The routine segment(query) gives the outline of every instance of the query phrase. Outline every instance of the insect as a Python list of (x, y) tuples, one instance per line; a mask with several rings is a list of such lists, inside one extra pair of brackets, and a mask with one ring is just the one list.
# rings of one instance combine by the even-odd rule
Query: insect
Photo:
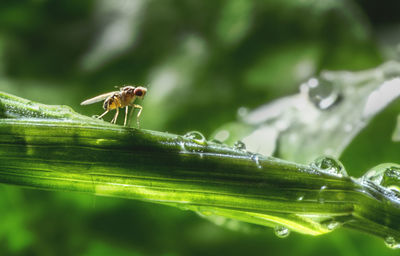
[[(101, 118), (105, 115), (111, 110), (117, 110), (111, 122), (115, 124), (117, 120), (119, 113), (119, 108), (125, 108), (125, 113), (124, 126), (129, 125), (132, 114), (135, 108), (139, 109), (137, 116), (137, 125), (139, 129), (139, 118), (143, 108), (139, 105), (134, 103), (137, 98), (143, 99), (148, 90), (144, 87), (138, 86), (138, 87), (128, 85), (121, 87), (119, 91), (115, 91), (103, 94), (84, 101), (80, 105), (87, 105), (95, 103), (104, 100), (103, 107), (106, 111), (97, 118)], [(129, 120), (128, 119), (129, 106), (133, 107), (132, 108)]]

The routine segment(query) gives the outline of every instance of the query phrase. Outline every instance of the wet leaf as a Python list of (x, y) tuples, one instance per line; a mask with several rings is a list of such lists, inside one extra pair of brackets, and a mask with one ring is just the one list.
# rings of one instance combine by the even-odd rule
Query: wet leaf
[[(369, 125), (370, 121), (396, 99), (400, 96), (400, 64), (395, 62), (389, 62), (375, 69), (358, 72), (322, 72), (320, 76), (310, 79), (301, 85), (299, 94), (282, 98), (255, 109), (242, 118), (241, 122), (254, 129), (246, 135), (227, 139), (227, 141), (241, 140), (246, 143), (247, 148), (252, 151), (267, 155), (271, 155), (271, 147), (276, 148), (275, 155), (283, 159), (292, 160), (303, 163), (308, 163), (321, 155), (328, 155), (338, 158), (356, 136)], [(256, 139), (250, 139), (253, 135)]]

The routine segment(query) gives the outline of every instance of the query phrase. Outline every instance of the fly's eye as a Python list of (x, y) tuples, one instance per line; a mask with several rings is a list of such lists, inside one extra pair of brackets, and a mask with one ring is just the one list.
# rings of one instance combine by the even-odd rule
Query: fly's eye
[(144, 94), (143, 90), (140, 88), (136, 88), (134, 91), (134, 93), (135, 95), (140, 97), (141, 96)]

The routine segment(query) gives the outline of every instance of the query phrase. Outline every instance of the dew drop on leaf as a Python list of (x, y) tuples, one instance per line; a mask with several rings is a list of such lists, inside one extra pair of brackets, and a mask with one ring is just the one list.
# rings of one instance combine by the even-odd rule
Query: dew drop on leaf
[(204, 144), (206, 140), (203, 134), (197, 131), (191, 131), (187, 133), (184, 136), (184, 138), (190, 139), (197, 143), (202, 144)]
[(285, 238), (289, 236), (290, 232), (291, 231), (287, 228), (283, 226), (277, 225), (279, 226), (275, 226), (274, 231), (276, 236), (280, 238)]
[(389, 236), (387, 237), (386, 237), (384, 241), (385, 241), (386, 246), (392, 249), (396, 249), (400, 248), (400, 244), (394, 237), (390, 236)]
[(182, 136), (178, 136), (177, 140), (176, 141), (176, 145), (179, 146), (181, 152), (186, 153), (190, 151), (186, 148), (186, 144), (184, 138)]
[(382, 164), (372, 168), (365, 175), (361, 177), (361, 182), (365, 184), (372, 183), (383, 187), (387, 189), (386, 192), (387, 197), (391, 200), (396, 200), (396, 201), (400, 200), (400, 165), (388, 163), (386, 164)]
[(331, 221), (327, 223), (326, 226), (328, 229), (329, 230), (333, 230), (339, 227), (340, 226), (340, 222), (335, 221)]
[(324, 156), (320, 157), (313, 161), (310, 165), (311, 168), (316, 169), (321, 172), (322, 172), (334, 175), (341, 177), (345, 176), (349, 176), (348, 175), (344, 167), (341, 162), (332, 157), (328, 157)]
[(400, 190), (400, 166), (396, 164), (392, 164), (388, 163), (390, 164), (383, 164), (376, 166), (371, 169), (362, 177), (362, 181), (369, 181), (387, 188), (390, 189), (398, 191)]
[(249, 111), (249, 109), (245, 107), (240, 107), (237, 112), (238, 116), (239, 119), (243, 119), (244, 118), (248, 115)]
[(391, 185), (391, 186), (386, 187), (397, 195), (396, 196), (400, 198), (400, 188), (398, 186)]
[(252, 161), (253, 160), (257, 166), (257, 168), (261, 169), (262, 167), (260, 163), (259, 158), (260, 155), (258, 154), (252, 154), (251, 157)]
[(317, 107), (322, 110), (325, 110), (331, 107), (340, 100), (340, 94), (338, 89), (330, 82), (325, 80), (315, 78), (311, 78), (305, 83), (301, 85), (301, 90), (307, 93), (310, 101)]

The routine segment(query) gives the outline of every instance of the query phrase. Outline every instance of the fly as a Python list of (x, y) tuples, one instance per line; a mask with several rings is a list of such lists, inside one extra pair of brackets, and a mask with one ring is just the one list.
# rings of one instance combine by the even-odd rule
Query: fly
[(128, 86), (121, 87), (119, 91), (115, 91), (103, 94), (84, 101), (80, 105), (87, 105), (99, 102), (104, 100), (103, 107), (105, 112), (97, 118), (101, 118), (107, 114), (111, 110), (116, 110), (116, 113), (110, 123), (116, 124), (119, 113), (119, 108), (125, 108), (125, 113), (124, 126), (129, 125), (130, 121), (128, 123), (128, 118), (129, 106), (133, 107), (131, 111), (132, 114), (135, 108), (139, 109), (137, 116), (137, 126), (139, 129), (139, 118), (141, 114), (143, 107), (140, 105), (134, 103), (136, 99), (143, 99), (148, 90), (144, 87), (139, 86), (137, 87), (128, 85)]

